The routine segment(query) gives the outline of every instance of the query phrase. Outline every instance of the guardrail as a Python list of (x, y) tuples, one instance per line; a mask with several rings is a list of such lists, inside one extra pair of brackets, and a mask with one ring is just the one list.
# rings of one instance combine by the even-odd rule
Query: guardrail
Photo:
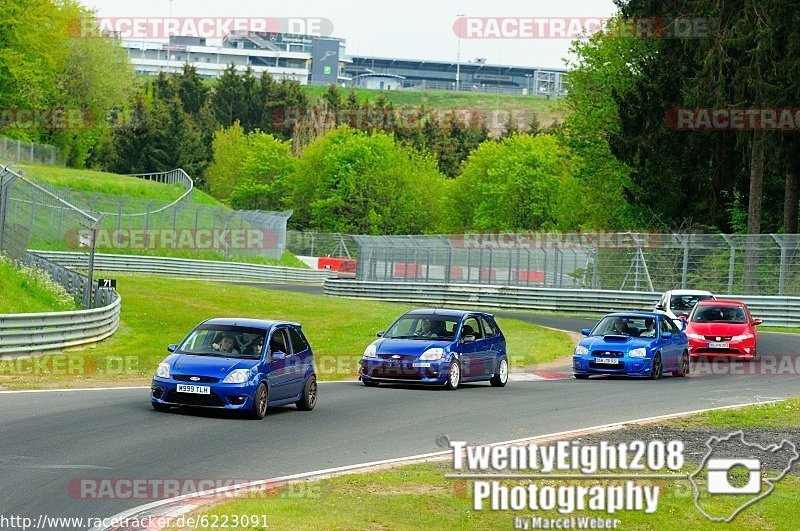
[[(149, 273), (178, 277), (184, 277), (276, 282), (313, 284), (322, 285), (326, 279), (339, 276), (334, 272), (237, 262), (224, 262), (150, 256), (105, 254), (95, 253), (94, 269), (111, 272)], [(30, 251), (36, 254), (70, 269), (85, 269), (88, 265), (85, 255), (80, 253), (41, 251)]]
[[(651, 311), (660, 297), (658, 293), (623, 291), (606, 291), (446, 284), (419, 284), (358, 281), (328, 279), (323, 286), (327, 295), (403, 303), (450, 307), (455, 306), (567, 313), (596, 316), (617, 311)], [(767, 326), (800, 326), (800, 297), (755, 296), (725, 297), (720, 298), (740, 300), (747, 304), (754, 316), (762, 318)]]
[(119, 327), (121, 299), (116, 293), (104, 292), (97, 297), (108, 297), (109, 303), (105, 306), (94, 309), (66, 312), (30, 314), (16, 314), (0, 315), (0, 355), (11, 354), (22, 354), (61, 349), (96, 343), (112, 335)]

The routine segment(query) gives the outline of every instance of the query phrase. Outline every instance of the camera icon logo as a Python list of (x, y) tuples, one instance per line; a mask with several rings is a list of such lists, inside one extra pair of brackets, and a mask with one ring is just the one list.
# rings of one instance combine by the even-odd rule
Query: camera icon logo
[[(759, 494), (761, 491), (761, 461), (758, 459), (710, 459), (706, 465), (708, 470), (707, 491), (711, 494), (735, 495), (754, 494)], [(735, 486), (730, 475), (740, 469), (745, 470), (750, 474), (747, 481), (743, 486)]]

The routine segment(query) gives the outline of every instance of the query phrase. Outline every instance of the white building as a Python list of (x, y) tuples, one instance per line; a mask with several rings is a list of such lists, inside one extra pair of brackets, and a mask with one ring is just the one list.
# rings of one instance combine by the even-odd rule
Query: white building
[(402, 90), (403, 86), (403, 82), (406, 78), (400, 75), (372, 73), (358, 75), (356, 81), (356, 85), (361, 88), (376, 90), (388, 90), (392, 91), (397, 90)]

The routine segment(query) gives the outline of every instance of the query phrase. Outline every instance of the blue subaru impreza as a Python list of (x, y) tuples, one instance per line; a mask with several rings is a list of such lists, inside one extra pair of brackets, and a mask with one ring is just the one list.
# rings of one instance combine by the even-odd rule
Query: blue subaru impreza
[(317, 383), (312, 350), (299, 325), (294, 323), (243, 319), (213, 319), (200, 324), (178, 345), (170, 345), (167, 350), (172, 353), (159, 365), (151, 386), (151, 403), (157, 411), (166, 411), (175, 406), (227, 409), (246, 412), (254, 419), (263, 419), (269, 407), (295, 403), (300, 410), (310, 411), (317, 403)]
[(508, 379), (508, 360), (505, 337), (491, 314), (448, 310), (416, 310), (403, 315), (385, 332), (378, 333), (379, 339), (367, 347), (360, 363), (360, 378), (365, 386), (374, 387), (382, 383), (399, 383), (444, 386), (449, 389), (457, 389), (462, 382), (490, 381), (493, 387), (504, 387)]
[(585, 329), (581, 332), (588, 337), (580, 342), (575, 349), (573, 357), (573, 367), (575, 378), (586, 379), (595, 374), (619, 375), (645, 377), (660, 379), (666, 371), (677, 377), (687, 376), (690, 370), (688, 340), (686, 334), (669, 318), (663, 314), (634, 312), (608, 314), (591, 330)]

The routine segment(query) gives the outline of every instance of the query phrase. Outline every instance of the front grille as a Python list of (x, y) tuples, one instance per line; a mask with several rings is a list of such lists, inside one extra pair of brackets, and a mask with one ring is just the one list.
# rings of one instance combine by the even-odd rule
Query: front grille
[[(177, 381), (185, 382), (198, 383), (217, 383), (221, 380), (218, 378), (201, 376), (183, 375), (173, 375), (173, 379)], [(192, 378), (199, 378), (193, 381)]]
[(381, 378), (403, 380), (419, 380), (421, 377), (418, 369), (410, 367), (401, 367), (377, 367), (373, 369), (370, 376), (374, 378)]
[(593, 351), (591, 354), (596, 357), (605, 358), (620, 358), (624, 356), (624, 352), (614, 351)]
[(617, 370), (624, 370), (624, 363), (616, 364), (612, 364), (598, 363), (592, 360), (589, 364), (590, 368), (596, 369)]
[(179, 393), (175, 391), (171, 391), (165, 394), (164, 400), (165, 402), (187, 406), (208, 407), (224, 407), (224, 402), (218, 395), (213, 393), (209, 395), (199, 395), (183, 393)]
[(732, 340), (732, 336), (705, 336), (705, 340), (712, 342), (729, 342)]

